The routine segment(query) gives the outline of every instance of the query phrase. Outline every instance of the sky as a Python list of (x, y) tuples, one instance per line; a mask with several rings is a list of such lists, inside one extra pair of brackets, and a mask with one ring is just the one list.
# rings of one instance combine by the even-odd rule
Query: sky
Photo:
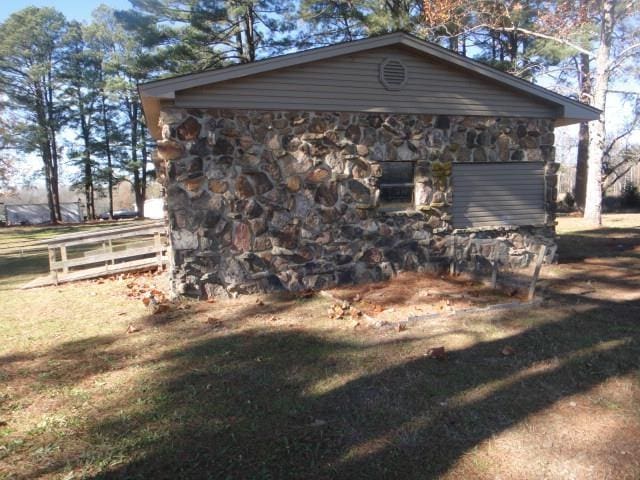
[(0, 21), (3, 21), (14, 12), (18, 11), (29, 6), (47, 7), (53, 7), (64, 14), (69, 20), (88, 21), (91, 17), (91, 12), (101, 4), (105, 4), (115, 9), (126, 9), (130, 8), (130, 4), (128, 0), (52, 0), (5, 0), (0, 2)]

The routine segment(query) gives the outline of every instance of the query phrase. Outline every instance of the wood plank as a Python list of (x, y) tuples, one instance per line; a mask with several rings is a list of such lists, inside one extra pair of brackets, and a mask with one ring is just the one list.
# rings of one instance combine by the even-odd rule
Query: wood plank
[(541, 245), (536, 260), (535, 267), (530, 286), (528, 292), (528, 300), (530, 301), (534, 298), (535, 292), (536, 283), (538, 279), (541, 269), (543, 261), (547, 251), (547, 245)]
[[(99, 267), (72, 272), (66, 275), (59, 274), (56, 281), (53, 276), (40, 277), (33, 280), (21, 287), (23, 289), (28, 289), (46, 286), (55, 285), (59, 283), (66, 283), (74, 281), (84, 280), (133, 271), (145, 270), (158, 268), (158, 259), (155, 257), (146, 259), (138, 260), (110, 265), (104, 265)], [(168, 257), (164, 256), (162, 260), (163, 266), (169, 263)]]
[(62, 245), (60, 246), (61, 258), (61, 262), (60, 262), (62, 265), (63, 273), (68, 273), (68, 268), (67, 261), (68, 263), (66, 245)]
[(115, 240), (134, 237), (151, 236), (156, 233), (164, 233), (164, 226), (161, 230), (156, 228), (136, 231), (116, 233), (107, 235), (97, 235), (92, 237), (80, 239), (59, 241), (51, 242), (50, 245), (54, 246), (63, 244), (67, 246), (71, 246), (86, 245), (94, 243), (101, 243), (110, 239)]
[[(157, 246), (153, 245), (152, 246), (142, 247), (131, 249), (127, 249), (119, 251), (109, 252), (63, 261), (58, 261), (53, 263), (52, 269), (56, 269), (73, 267), (85, 265), (89, 265), (102, 262), (115, 260), (143, 255), (156, 254), (158, 251)], [(161, 251), (166, 249), (162, 248)]]
[(64, 243), (68, 241), (72, 241), (78, 239), (109, 237), (113, 234), (149, 230), (154, 232), (159, 229), (161, 231), (166, 228), (163, 222), (155, 222), (151, 223), (145, 223), (138, 225), (121, 227), (112, 229), (104, 229), (92, 231), (73, 233), (61, 235), (48, 239), (39, 241), (42, 245), (54, 245), (58, 243)]

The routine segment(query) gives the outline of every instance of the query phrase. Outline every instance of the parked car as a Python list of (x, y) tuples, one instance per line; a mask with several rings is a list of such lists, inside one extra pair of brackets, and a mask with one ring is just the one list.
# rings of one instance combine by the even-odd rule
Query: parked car
[[(136, 218), (137, 216), (137, 211), (133, 210), (117, 210), (113, 212), (113, 220), (125, 219)], [(103, 220), (109, 220), (109, 212), (105, 212), (100, 214), (99, 218)]]

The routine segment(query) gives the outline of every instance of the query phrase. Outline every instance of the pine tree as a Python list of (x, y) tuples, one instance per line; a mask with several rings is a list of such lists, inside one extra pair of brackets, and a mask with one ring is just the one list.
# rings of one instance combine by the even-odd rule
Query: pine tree
[(28, 7), (11, 15), (4, 23), (0, 24), (0, 89), (6, 97), (5, 106), (21, 120), (27, 128), (21, 137), (20, 150), (27, 152), (38, 151), (42, 160), (51, 220), (52, 224), (61, 220), (59, 196), (59, 153), (58, 136), (62, 123), (59, 99), (60, 79), (60, 65), (64, 52), (64, 39), (67, 27), (66, 19), (61, 13), (52, 8)]

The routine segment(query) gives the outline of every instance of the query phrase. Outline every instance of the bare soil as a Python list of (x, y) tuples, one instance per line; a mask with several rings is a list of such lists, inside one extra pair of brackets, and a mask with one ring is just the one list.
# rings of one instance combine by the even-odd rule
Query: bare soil
[(491, 305), (525, 301), (525, 297), (517, 288), (501, 289), (492, 289), (484, 282), (478, 281), (462, 275), (456, 276), (409, 272), (403, 272), (391, 280), (377, 283), (342, 287), (329, 290), (329, 294), (338, 300), (346, 301), (369, 316), (383, 322), (393, 322), (406, 320), (412, 317), (433, 314), (452, 314), (466, 309), (487, 307)]

